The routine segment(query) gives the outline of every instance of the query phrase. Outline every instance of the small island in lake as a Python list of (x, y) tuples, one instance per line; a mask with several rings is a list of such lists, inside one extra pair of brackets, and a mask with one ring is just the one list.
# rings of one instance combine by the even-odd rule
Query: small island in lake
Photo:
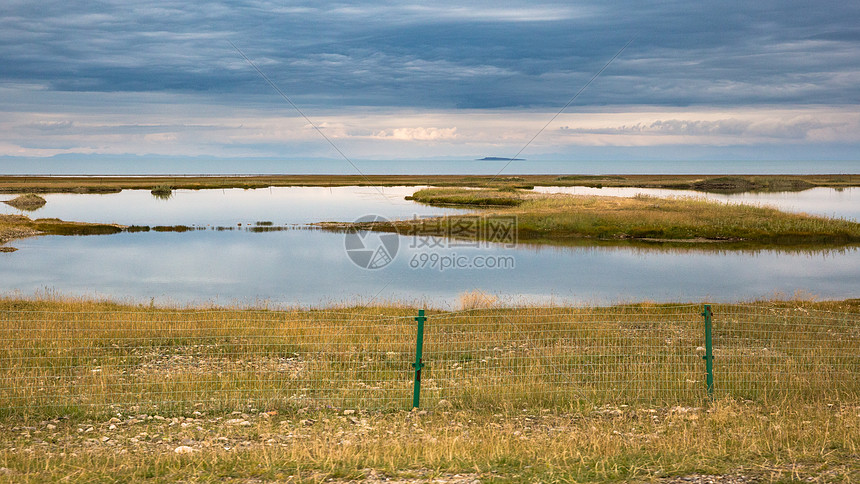
[(483, 157), (485, 158), (476, 159), (476, 161), (525, 161), (525, 159), (519, 158), (514, 158), (494, 157)]

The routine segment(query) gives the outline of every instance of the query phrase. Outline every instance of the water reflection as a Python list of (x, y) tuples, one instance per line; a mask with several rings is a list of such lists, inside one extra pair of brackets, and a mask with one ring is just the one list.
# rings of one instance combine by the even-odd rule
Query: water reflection
[[(128, 225), (148, 225), (229, 226), (253, 224), (259, 221), (270, 221), (277, 225), (304, 224), (322, 221), (352, 221), (366, 214), (380, 214), (390, 219), (463, 212), (455, 209), (431, 207), (404, 200), (420, 187), (275, 187), (264, 189), (172, 190), (170, 199), (158, 199), (148, 190), (125, 190), (119, 193), (105, 194), (46, 194), (47, 205), (33, 213), (33, 217)], [(21, 213), (14, 208), (2, 205), (0, 213)]]
[(713, 242), (714, 243), (653, 242), (630, 240), (622, 240), (618, 241), (610, 240), (577, 239), (560, 243), (546, 244), (518, 242), (517, 250), (538, 252), (553, 250), (565, 251), (570, 249), (599, 250), (609, 251), (614, 250), (625, 250), (643, 256), (648, 256), (655, 253), (693, 254), (740, 254), (755, 255), (774, 252), (812, 256), (832, 256), (860, 251), (860, 245), (843, 245), (835, 247), (831, 245), (822, 245), (784, 246), (764, 248), (757, 244), (750, 246), (745, 246), (741, 243)]
[(805, 291), (826, 298), (855, 298), (860, 276), (860, 251), (851, 248), (822, 252), (789, 252), (766, 250), (743, 252), (666, 251), (596, 247), (528, 247), (509, 249), (489, 245), (480, 248), (442, 247), (431, 250), (440, 257), (459, 257), (472, 264), (477, 258), (513, 257), (512, 269), (442, 268), (438, 264), (419, 267), (411, 262), (429, 250), (414, 247), (408, 238), (401, 239), (401, 249), (392, 263), (380, 270), (366, 270), (354, 265), (345, 252), (343, 234), (308, 229), (254, 234), (236, 231), (171, 233), (152, 232), (91, 237), (45, 237), (18, 241), (19, 252), (0, 255), (0, 291), (20, 291), (27, 295), (46, 288), (65, 294), (126, 299), (137, 302), (208, 304), (251, 303), (262, 300), (281, 305), (312, 305), (397, 300), (448, 307), (455, 306), (458, 294), (476, 289), (498, 296), (504, 303), (606, 303), (649, 300), (664, 301), (737, 301)]

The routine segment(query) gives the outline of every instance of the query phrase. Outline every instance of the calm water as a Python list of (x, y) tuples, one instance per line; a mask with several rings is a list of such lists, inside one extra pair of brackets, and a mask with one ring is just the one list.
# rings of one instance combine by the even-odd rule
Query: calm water
[[(389, 218), (401, 218), (458, 212), (462, 210), (431, 207), (406, 201), (405, 197), (424, 187), (275, 187), (266, 189), (176, 190), (168, 201), (157, 199), (147, 190), (127, 190), (113, 194), (44, 194), (47, 203), (43, 208), (30, 212), (21, 211), (0, 203), (0, 213), (23, 213), (35, 218), (49, 218), (130, 225), (219, 225), (252, 224), (259, 221), (270, 221), (277, 225), (304, 224), (322, 221), (350, 221), (367, 214), (379, 214)], [(789, 211), (860, 220), (860, 188), (833, 189), (829, 188), (816, 188), (800, 192), (750, 193), (726, 195), (692, 191), (634, 188), (535, 187), (534, 192), (629, 197), (641, 194), (663, 197), (694, 197), (727, 202), (770, 206)], [(0, 200), (10, 199), (15, 196), (0, 194)]]
[[(605, 303), (646, 300), (665, 301), (731, 301), (807, 292), (825, 298), (857, 297), (860, 284), (860, 250), (853, 248), (835, 251), (798, 253), (774, 251), (740, 252), (676, 251), (617, 248), (545, 248), (483, 244), (478, 247), (464, 247), (448, 241), (399, 237), (399, 249), (391, 263), (373, 271), (354, 265), (344, 246), (344, 235), (300, 228), (277, 232), (261, 233), (210, 230), (179, 233), (153, 232), (84, 237), (44, 237), (15, 241), (16, 253), (0, 253), (0, 291), (29, 295), (43, 291), (144, 302), (191, 304), (226, 303), (254, 304), (261, 300), (280, 305), (317, 305), (335, 302), (408, 301), (455, 308), (459, 294), (477, 289), (508, 303)], [(180, 191), (170, 200), (157, 200), (145, 191), (127, 191), (113, 195), (48, 195), (48, 206), (32, 214), (79, 220), (142, 224), (222, 225), (271, 221), (277, 225), (301, 224), (322, 220), (351, 220), (372, 212), (391, 218), (443, 213), (449, 211), (403, 201), (412, 187), (385, 188), (383, 197), (372, 188), (338, 188), (285, 188), (268, 190)], [(827, 213), (851, 213), (855, 192), (842, 199), (843, 192), (820, 207)], [(818, 202), (805, 202), (794, 197), (799, 210), (810, 211)], [(376, 234), (368, 234), (367, 245), (372, 248)], [(490, 262), (502, 268), (476, 268)], [(456, 260), (461, 267), (442, 267)]]
[(0, 203), (0, 213), (22, 213), (34, 218), (57, 218), (68, 220), (131, 225), (247, 225), (262, 221), (271, 222), (276, 225), (305, 224), (322, 221), (352, 221), (366, 214), (380, 214), (390, 218), (400, 218), (457, 212), (462, 210), (436, 208), (413, 203), (403, 199), (421, 187), (274, 187), (269, 189), (175, 190), (168, 200), (155, 198), (148, 190), (127, 190), (113, 194), (45, 194), (46, 205), (36, 211), (24, 212)]

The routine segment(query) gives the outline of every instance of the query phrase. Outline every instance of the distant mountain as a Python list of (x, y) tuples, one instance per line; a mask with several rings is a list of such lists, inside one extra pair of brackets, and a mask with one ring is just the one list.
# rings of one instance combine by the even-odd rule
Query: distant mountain
[(478, 161), (525, 161), (525, 159), (517, 158), (492, 157), (485, 157), (483, 158), (475, 160)]

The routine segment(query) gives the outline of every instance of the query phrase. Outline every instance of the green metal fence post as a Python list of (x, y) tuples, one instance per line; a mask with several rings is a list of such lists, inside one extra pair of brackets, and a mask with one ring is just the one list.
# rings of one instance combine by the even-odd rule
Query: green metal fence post
[(420, 401), (420, 394), (421, 372), (424, 365), (422, 360), (423, 342), (424, 324), (427, 318), (424, 316), (425, 312), (422, 308), (415, 320), (418, 324), (417, 328), (416, 359), (412, 365), (415, 369), (413, 400), (413, 408), (418, 408)]
[(705, 304), (703, 313), (705, 325), (705, 354), (702, 358), (706, 361), (706, 375), (707, 390), (709, 397), (713, 398), (713, 385), (714, 381), (713, 368), (713, 355), (712, 332), (712, 311), (710, 305)]

